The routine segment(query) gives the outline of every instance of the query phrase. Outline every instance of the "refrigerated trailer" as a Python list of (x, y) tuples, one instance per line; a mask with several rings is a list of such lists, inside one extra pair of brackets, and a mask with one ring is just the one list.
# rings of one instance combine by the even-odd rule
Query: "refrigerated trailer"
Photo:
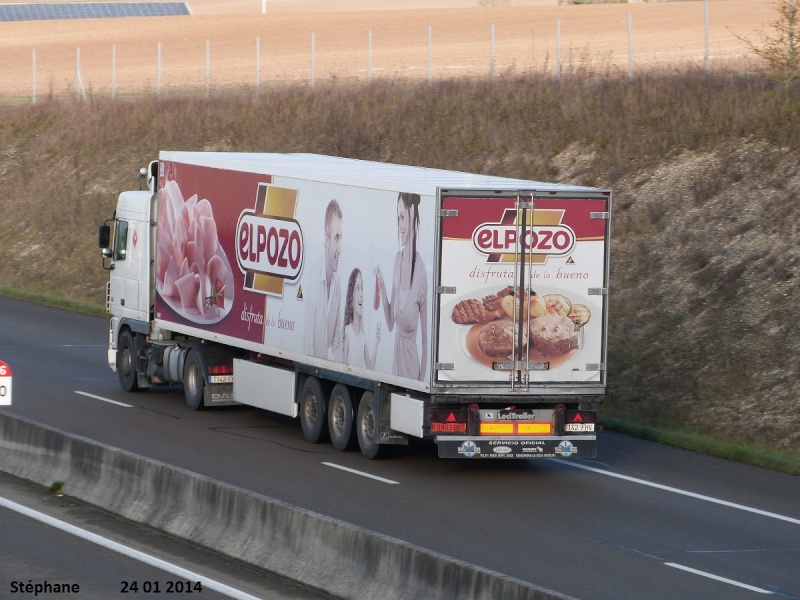
[(239, 403), (297, 418), (309, 443), (328, 441), (341, 451), (357, 444), (365, 457), (376, 458), (416, 438), (433, 439), (442, 458), (596, 457), (597, 406), (605, 390), (611, 194), (609, 190), (308, 154), (237, 153), (164, 151), (142, 173), (148, 189), (121, 193), (113, 217), (99, 227), (104, 268), (110, 270), (106, 305), (110, 316), (108, 362), (124, 390), (134, 392), (164, 385), (182, 385), (190, 409)]

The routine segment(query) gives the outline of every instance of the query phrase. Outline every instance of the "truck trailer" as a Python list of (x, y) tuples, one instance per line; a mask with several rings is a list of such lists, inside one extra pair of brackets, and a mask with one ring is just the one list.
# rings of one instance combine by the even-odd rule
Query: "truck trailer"
[(108, 362), (126, 392), (181, 384), (189, 409), (242, 404), (297, 418), (309, 443), (331, 442), (338, 451), (356, 446), (370, 459), (390, 453), (414, 438), (432, 439), (443, 458), (595, 458), (598, 405), (605, 391), (611, 196), (610, 190), (309, 154), (162, 151), (142, 173), (148, 188), (120, 193), (113, 217), (100, 226), (99, 239), (104, 267), (110, 272), (106, 304), (110, 316)]

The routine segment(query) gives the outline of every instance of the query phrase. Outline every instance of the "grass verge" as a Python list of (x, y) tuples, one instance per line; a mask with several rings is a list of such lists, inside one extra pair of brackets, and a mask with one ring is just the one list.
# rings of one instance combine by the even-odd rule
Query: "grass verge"
[(702, 435), (673, 430), (668, 430), (615, 418), (600, 416), (600, 423), (605, 430), (614, 431), (626, 435), (721, 458), (800, 476), (800, 457), (788, 453), (741, 445), (721, 441)]
[(10, 287), (0, 286), (0, 296), (5, 296), (49, 306), (52, 306), (96, 316), (107, 317), (108, 314), (103, 306), (95, 305), (83, 302), (67, 300), (49, 296), (39, 293), (31, 292)]

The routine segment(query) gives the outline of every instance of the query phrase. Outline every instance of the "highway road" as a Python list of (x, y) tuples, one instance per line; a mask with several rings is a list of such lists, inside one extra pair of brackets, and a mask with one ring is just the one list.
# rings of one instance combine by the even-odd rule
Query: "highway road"
[(43, 487), (0, 473), (0, 521), (2, 528), (0, 543), (0, 598), (38, 598), (43, 600), (61, 598), (103, 599), (139, 597), (188, 597), (206, 600), (256, 600), (267, 597), (273, 600), (319, 600), (330, 597), (298, 586), (238, 562), (123, 519), (65, 496), (50, 494)]
[(442, 460), (428, 443), (413, 444), (395, 460), (367, 461), (356, 451), (341, 454), (328, 445), (309, 445), (293, 420), (246, 407), (189, 412), (179, 389), (165, 389), (138, 394), (124, 394), (106, 363), (107, 321), (103, 319), (0, 297), (0, 357), (13, 371), (13, 405), (1, 410), (177, 466), (582, 599), (742, 599), (768, 595), (800, 599), (800, 478), (604, 432), (599, 437), (597, 460), (492, 461)]

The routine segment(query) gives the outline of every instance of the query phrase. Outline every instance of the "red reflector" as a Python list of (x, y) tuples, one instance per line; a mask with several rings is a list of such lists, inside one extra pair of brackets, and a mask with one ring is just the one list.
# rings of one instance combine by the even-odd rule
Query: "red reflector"
[(566, 423), (597, 423), (597, 412), (592, 410), (578, 410), (576, 411), (566, 411)]
[(441, 410), (430, 410), (429, 417), (431, 422), (446, 423), (466, 423), (467, 419), (465, 411), (456, 412), (455, 410), (445, 409)]

